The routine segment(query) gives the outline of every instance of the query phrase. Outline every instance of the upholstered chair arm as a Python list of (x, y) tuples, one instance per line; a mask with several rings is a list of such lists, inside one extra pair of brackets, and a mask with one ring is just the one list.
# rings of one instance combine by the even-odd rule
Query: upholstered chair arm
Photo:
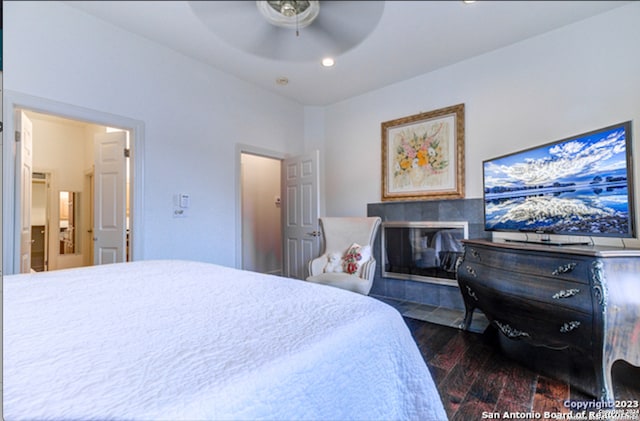
[(374, 258), (372, 256), (367, 262), (363, 263), (362, 267), (362, 271), (360, 277), (371, 281), (374, 279), (375, 273), (376, 262)]
[(308, 266), (310, 276), (321, 274), (326, 266), (328, 262), (328, 254), (323, 254), (317, 258), (310, 260)]

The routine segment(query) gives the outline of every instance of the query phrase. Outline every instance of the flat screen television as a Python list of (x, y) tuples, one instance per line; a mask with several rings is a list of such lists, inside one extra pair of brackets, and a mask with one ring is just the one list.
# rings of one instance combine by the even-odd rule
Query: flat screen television
[(524, 150), (483, 161), (484, 213), (485, 230), (492, 231), (531, 233), (543, 234), (533, 241), (551, 242), (550, 234), (590, 237), (595, 236), (628, 238), (635, 237), (631, 122), (628, 121)]

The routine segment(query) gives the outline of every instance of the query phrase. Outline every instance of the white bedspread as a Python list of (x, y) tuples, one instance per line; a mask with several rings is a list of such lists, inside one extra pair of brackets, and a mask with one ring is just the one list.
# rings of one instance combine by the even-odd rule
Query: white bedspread
[(3, 383), (5, 420), (38, 419), (116, 420), (321, 419), (381, 419), (447, 420), (441, 401), (424, 361), (398, 311), (376, 299), (326, 286), (201, 263), (181, 261), (147, 261), (4, 277)]

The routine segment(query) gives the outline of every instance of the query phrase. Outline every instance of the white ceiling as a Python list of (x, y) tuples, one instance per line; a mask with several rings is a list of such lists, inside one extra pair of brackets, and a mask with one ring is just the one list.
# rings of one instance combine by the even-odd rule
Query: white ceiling
[[(336, 65), (332, 68), (324, 68), (319, 64), (320, 59), (308, 61), (277, 61), (243, 52), (229, 45), (206, 27), (186, 1), (69, 1), (65, 3), (201, 61), (229, 74), (306, 105), (326, 105), (419, 75), (532, 37), (629, 3), (629, 1), (481, 1), (468, 5), (459, 0), (447, 1), (386, 1), (378, 24), (368, 37), (353, 48), (336, 57)], [(241, 33), (251, 30), (245, 20), (237, 22), (237, 30)], [(282, 86), (275, 82), (281, 76), (289, 79), (288, 85)], [(297, 40), (304, 41), (305, 31), (303, 27)]]

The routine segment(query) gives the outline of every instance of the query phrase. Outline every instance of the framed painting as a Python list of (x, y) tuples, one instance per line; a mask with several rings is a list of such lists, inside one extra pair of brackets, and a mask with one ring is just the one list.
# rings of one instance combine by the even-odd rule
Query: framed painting
[(382, 201), (445, 199), (464, 198), (464, 103), (381, 123), (382, 139)]

